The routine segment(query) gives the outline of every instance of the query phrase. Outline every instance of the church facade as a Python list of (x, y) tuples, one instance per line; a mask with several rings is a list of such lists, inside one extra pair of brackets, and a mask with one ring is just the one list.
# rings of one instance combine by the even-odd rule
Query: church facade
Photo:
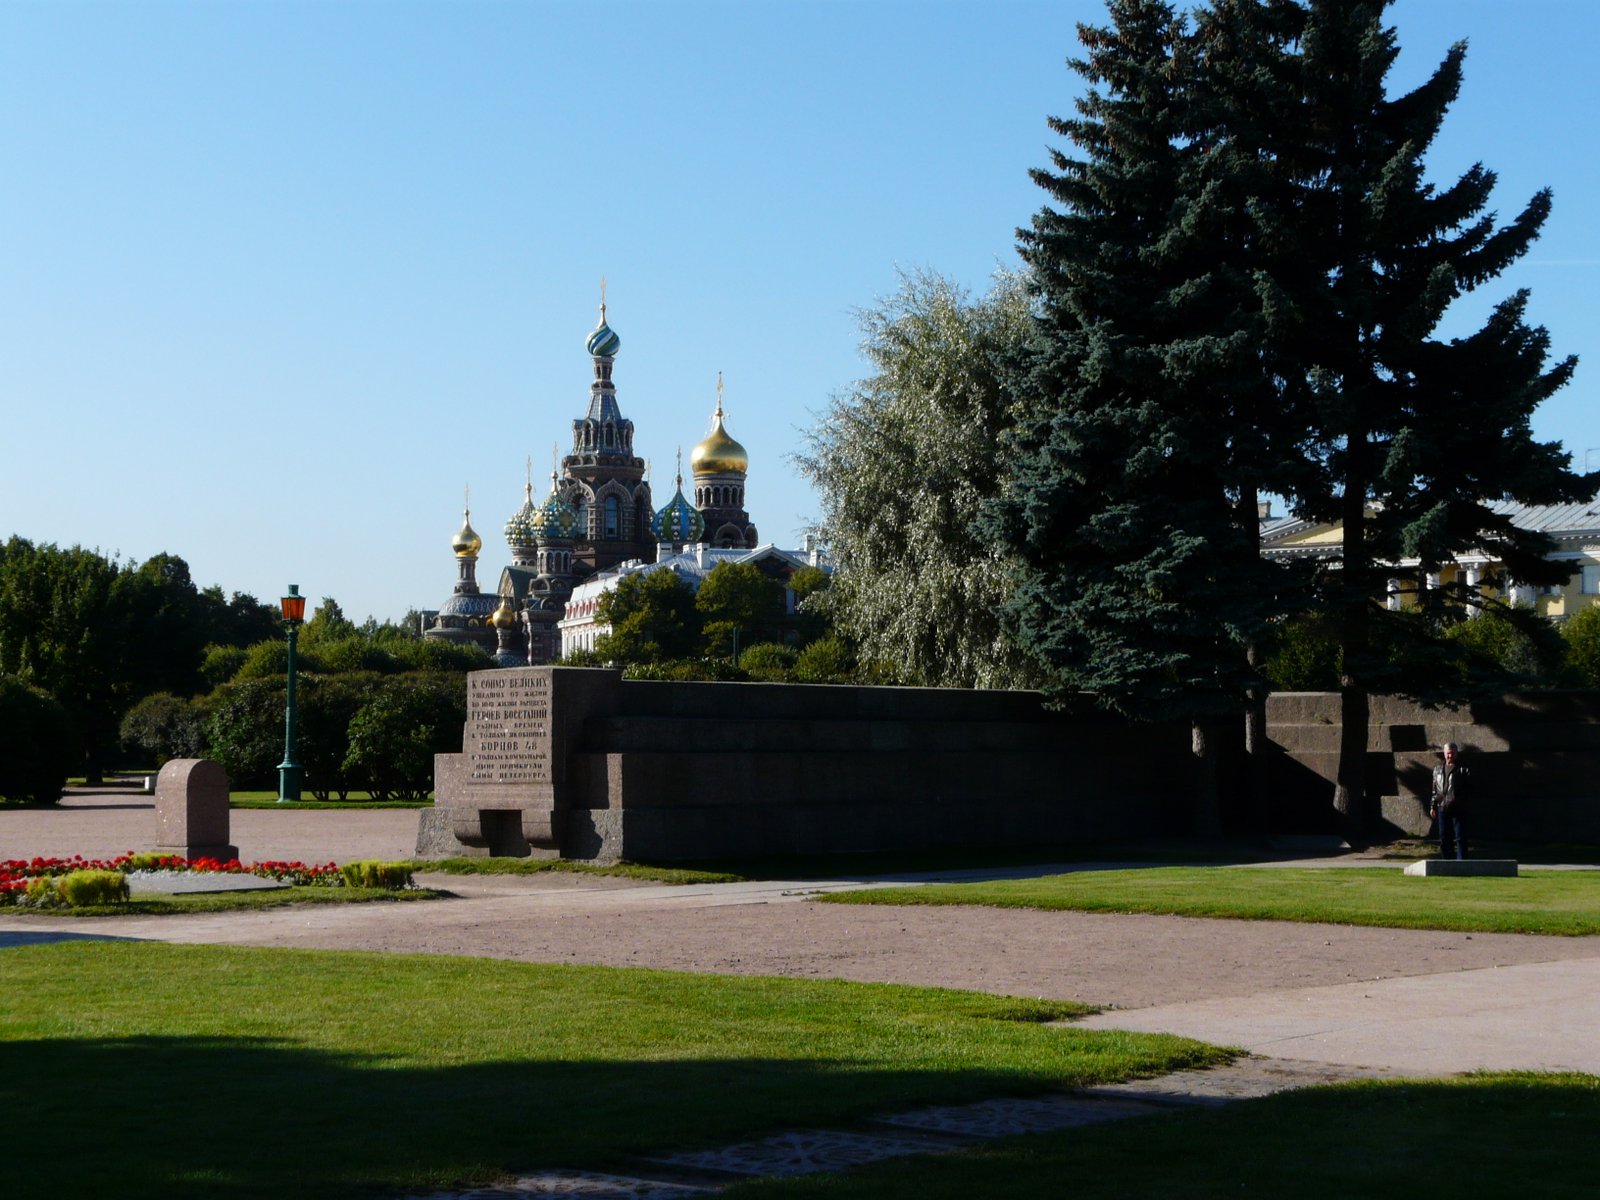
[(502, 666), (539, 665), (556, 661), (562, 652), (559, 628), (576, 585), (626, 564), (652, 562), (696, 545), (745, 550), (757, 547), (757, 531), (744, 507), (749, 455), (726, 431), (720, 375), (712, 431), (691, 453), (694, 501), (684, 495), (681, 465), (674, 497), (658, 511), (654, 508), (645, 462), (634, 453), (634, 424), (621, 413), (612, 373), (622, 341), (608, 323), (603, 300), (598, 325), (585, 342), (594, 368), (586, 410), (572, 424), (572, 449), (551, 473), (548, 495), (536, 500), (530, 470), (522, 506), (507, 521), (504, 532), (511, 558), (492, 595), (482, 593), (475, 574), (483, 540), (471, 527), (469, 510), (451, 544), (459, 567), (456, 588), (428, 623), (424, 637), (480, 645)]

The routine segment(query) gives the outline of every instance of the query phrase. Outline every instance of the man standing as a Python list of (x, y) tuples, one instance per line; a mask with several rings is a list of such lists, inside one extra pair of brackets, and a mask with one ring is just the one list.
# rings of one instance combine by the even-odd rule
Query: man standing
[(1443, 762), (1432, 769), (1432, 798), (1428, 814), (1438, 820), (1441, 858), (1463, 860), (1467, 857), (1464, 830), (1464, 798), (1468, 790), (1469, 770), (1458, 763), (1458, 746), (1452, 742), (1443, 746)]

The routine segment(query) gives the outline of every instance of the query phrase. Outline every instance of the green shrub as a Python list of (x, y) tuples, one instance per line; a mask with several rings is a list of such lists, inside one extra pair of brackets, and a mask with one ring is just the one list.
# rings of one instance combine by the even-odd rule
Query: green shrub
[(63, 706), (47, 694), (8, 676), (0, 676), (0, 731), (7, 747), (0, 757), (0, 799), (23, 803), (52, 804), (59, 800), (74, 766), (82, 762), (82, 749), (75, 725)]
[(798, 653), (791, 647), (776, 643), (767, 642), (754, 645), (740, 653), (739, 667), (753, 679), (768, 682), (782, 682), (787, 680), (798, 659)]
[(854, 657), (847, 646), (837, 637), (829, 636), (813, 642), (800, 651), (794, 663), (793, 674), (795, 679), (808, 683), (844, 683), (852, 680), (854, 673)]
[(1567, 662), (1575, 684), (1582, 687), (1600, 688), (1600, 604), (1595, 602), (1560, 625), (1560, 632), (1567, 645)]
[(324, 643), (317, 647), (316, 653), (323, 672), (337, 674), (357, 672), (373, 672), (390, 674), (403, 670), (403, 665), (398, 657), (387, 649), (360, 635), (356, 634), (333, 641)]
[(159, 766), (172, 759), (205, 757), (207, 750), (205, 727), (209, 714), (203, 701), (186, 700), (165, 692), (159, 692), (143, 698), (125, 714), (121, 723), (120, 736), (125, 750)]
[(1274, 630), (1271, 649), (1263, 670), (1276, 691), (1334, 691), (1339, 685), (1340, 647), (1329, 625), (1317, 617), (1301, 617), (1281, 621)]
[(201, 678), (213, 689), (231, 681), (236, 677), (246, 661), (247, 649), (241, 646), (211, 644), (206, 648), (200, 670)]
[(1459, 621), (1445, 630), (1443, 637), (1466, 651), (1465, 669), (1469, 676), (1478, 675), (1498, 683), (1494, 676), (1505, 675), (1505, 683), (1522, 685), (1553, 682), (1560, 672), (1567, 654), (1567, 645), (1548, 622), (1529, 607), (1505, 610), (1488, 609), (1475, 618)]
[(129, 898), (129, 888), (125, 876), (121, 871), (107, 870), (81, 870), (68, 873), (57, 881), (56, 889), (62, 900), (69, 906), (88, 906), (123, 902)]
[(340, 869), (347, 886), (354, 888), (383, 889), (397, 890), (413, 887), (412, 870), (408, 862), (389, 862), (374, 860), (362, 860), (343, 864)]
[(436, 672), (462, 672), (485, 669), (492, 665), (489, 655), (477, 644), (458, 644), (436, 639), (393, 640), (386, 646), (405, 670)]
[[(248, 649), (241, 665), (231, 680), (235, 681), (283, 679), (287, 673), (287, 639), (260, 642)], [(323, 673), (324, 667), (319, 651), (297, 648), (297, 671), (309, 673)]]
[(626, 664), (623, 669), (625, 677), (629, 679), (680, 681), (740, 681), (747, 678), (746, 673), (735, 667), (726, 659), (702, 658)]
[(276, 775), (276, 767), (282, 758), (284, 746), (285, 680), (281, 677), (273, 679), (251, 679), (225, 686), (211, 696), (213, 711), (207, 725), (208, 754), (223, 766), (235, 788), (245, 789), (270, 786)]
[(434, 754), (460, 751), (466, 716), (464, 676), (412, 673), (386, 678), (352, 718), (348, 728), (348, 746), (342, 766), (354, 785), (369, 790), (376, 801), (425, 799), (432, 790)]
[(41, 876), (28, 881), (25, 890), (25, 896), (29, 904), (42, 907), (56, 906), (62, 902), (57, 889), (57, 880), (48, 876)]

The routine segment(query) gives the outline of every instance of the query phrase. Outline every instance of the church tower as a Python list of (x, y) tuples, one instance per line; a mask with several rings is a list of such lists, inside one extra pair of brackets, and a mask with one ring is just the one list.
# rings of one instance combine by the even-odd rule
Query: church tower
[(754, 549), (758, 544), (757, 531), (745, 509), (745, 486), (749, 463), (745, 448), (728, 434), (724, 428), (723, 381), (719, 371), (717, 383), (717, 401), (711, 433), (694, 448), (691, 457), (696, 506), (704, 517), (707, 541), (714, 547)]
[(464, 508), (462, 526), (452, 539), (451, 546), (457, 562), (458, 577), (451, 596), (444, 602), (432, 624), (423, 634), (425, 638), (460, 644), (476, 644), (491, 654), (495, 647), (495, 634), (488, 620), (495, 607), (495, 597), (482, 595), (476, 578), (476, 565), (483, 541), (470, 525), (470, 506)]
[(644, 461), (633, 453), (633, 422), (621, 416), (612, 375), (621, 340), (607, 323), (603, 282), (600, 322), (585, 342), (595, 370), (585, 417), (573, 421), (573, 449), (561, 462), (561, 495), (577, 514), (572, 550), (571, 574), (580, 578), (630, 559), (647, 559), (654, 555), (654, 545), (650, 528), (652, 508)]
[(560, 637), (557, 625), (564, 615), (572, 590), (571, 580), (573, 540), (578, 524), (578, 514), (562, 496), (557, 475), (552, 470), (550, 495), (538, 508), (534, 517), (536, 547), (535, 566), (537, 573), (528, 583), (524, 599), (524, 618), (527, 628), (529, 665), (542, 665), (557, 661), (561, 656)]

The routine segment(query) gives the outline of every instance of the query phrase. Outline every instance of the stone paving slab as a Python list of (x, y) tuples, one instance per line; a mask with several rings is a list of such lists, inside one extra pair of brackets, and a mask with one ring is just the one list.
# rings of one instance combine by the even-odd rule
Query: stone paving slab
[(720, 1172), (740, 1176), (781, 1177), (842, 1170), (888, 1158), (949, 1151), (956, 1148), (949, 1140), (907, 1135), (880, 1135), (832, 1130), (800, 1130), (709, 1151), (676, 1154), (647, 1158), (647, 1162), (683, 1169)]
[(216, 872), (136, 871), (126, 873), (131, 897), (170, 895), (188, 895), (278, 890), (288, 888), (288, 884), (278, 880), (251, 875)]
[(872, 1118), (867, 1124), (896, 1130), (887, 1134), (858, 1130), (798, 1129), (712, 1150), (647, 1157), (642, 1164), (688, 1174), (686, 1179), (650, 1178), (647, 1173), (622, 1175), (564, 1170), (541, 1171), (495, 1187), (405, 1197), (409, 1200), (507, 1200), (536, 1195), (580, 1197), (591, 1200), (687, 1200), (721, 1191), (717, 1176), (741, 1179), (837, 1172), (896, 1157), (955, 1153), (998, 1138), (1064, 1130), (1115, 1120), (1153, 1117), (1177, 1108), (1216, 1105), (1265, 1096), (1298, 1087), (1382, 1076), (1386, 1073), (1330, 1064), (1273, 1060), (1250, 1055), (1224, 1067), (1032, 1097), (1003, 1097), (960, 1105), (934, 1106)]

